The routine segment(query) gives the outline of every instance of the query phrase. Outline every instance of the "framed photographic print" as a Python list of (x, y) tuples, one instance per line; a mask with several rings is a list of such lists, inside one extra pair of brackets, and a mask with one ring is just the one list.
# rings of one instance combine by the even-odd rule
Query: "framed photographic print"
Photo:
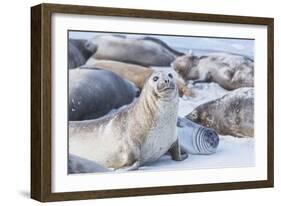
[(41, 4), (31, 8), (31, 120), (31, 197), (42, 202), (53, 201), (164, 194), (273, 187), (274, 172), (273, 163), (274, 146), (273, 139), (273, 93), (273, 18), (251, 17), (175, 12), (49, 4)]

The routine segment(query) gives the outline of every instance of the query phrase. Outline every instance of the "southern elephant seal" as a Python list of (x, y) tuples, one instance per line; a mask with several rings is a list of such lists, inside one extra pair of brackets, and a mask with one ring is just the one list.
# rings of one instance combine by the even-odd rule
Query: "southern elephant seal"
[(193, 111), (185, 117), (197, 123), (208, 127), (213, 129), (220, 134), (225, 135), (232, 135), (238, 137), (254, 137), (254, 88), (242, 88), (235, 90), (216, 100), (208, 102), (199, 106)]
[(188, 154), (183, 154), (178, 141), (176, 128), (177, 120), (177, 114), (179, 99), (176, 85), (172, 75), (162, 72), (157, 72), (152, 74), (145, 84), (140, 96), (136, 101), (126, 107), (124, 107), (117, 112), (99, 119), (84, 121), (77, 121), (69, 122), (69, 153), (85, 158), (105, 167), (124, 170), (133, 170), (137, 169), (142, 165), (148, 162), (153, 162), (169, 151), (173, 160), (182, 160), (186, 158)]
[(167, 44), (160, 40), (152, 37), (136, 38), (129, 38), (125, 36), (117, 35), (99, 35), (90, 40), (89, 41), (97, 46), (97, 50), (92, 57), (96, 59), (103, 59), (112, 60), (130, 63), (146, 66), (170, 66), (171, 62), (175, 60), (176, 57), (183, 55), (183, 53), (177, 51), (169, 47)]
[(86, 41), (88, 40), (78, 39), (69, 39), (68, 44), (68, 67), (69, 69), (73, 69), (82, 65), (94, 54), (97, 48), (95, 45), (90, 42)]
[(91, 68), (93, 69), (77, 69), (69, 70), (69, 89), (68, 108), (69, 120), (84, 120), (98, 118), (106, 114), (112, 110), (132, 102), (139, 92), (137, 87), (134, 86), (130, 81), (124, 80), (120, 77), (114, 73), (110, 71), (102, 70)]
[[(148, 67), (132, 64), (115, 61), (109, 60), (99, 60), (92, 58), (90, 58), (86, 63), (86, 67), (88, 66), (100, 68), (102, 69), (111, 71), (117, 74), (123, 78), (128, 80), (132, 82), (140, 89), (142, 89), (147, 78), (152, 74), (154, 70)], [(185, 96), (192, 96), (192, 92), (187, 88), (187, 86), (177, 79), (176, 82), (178, 89), (180, 97)]]
[(216, 132), (212, 129), (202, 126), (193, 122), (192, 121), (185, 118), (181, 118), (179, 117), (177, 122), (178, 136), (180, 140), (181, 143), (189, 154), (195, 154), (207, 155), (215, 153), (219, 144), (219, 137)]
[(195, 83), (201, 82), (212, 81), (217, 83), (224, 88), (228, 90), (232, 90), (243, 87), (254, 87), (254, 62), (249, 58), (243, 56), (225, 53), (214, 53), (206, 56), (199, 57), (189, 54), (179, 57), (171, 64), (172, 66), (179, 74), (185, 81), (192, 80), (196, 80)]

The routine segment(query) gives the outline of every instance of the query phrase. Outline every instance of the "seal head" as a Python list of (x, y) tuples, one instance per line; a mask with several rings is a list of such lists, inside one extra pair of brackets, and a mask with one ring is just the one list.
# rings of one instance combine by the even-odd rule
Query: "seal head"
[(148, 82), (149, 87), (152, 88), (153, 94), (157, 97), (162, 99), (160, 100), (168, 101), (175, 97), (175, 93), (177, 90), (176, 84), (173, 76), (171, 73), (159, 72), (155, 72), (157, 73), (153, 73), (149, 79)]

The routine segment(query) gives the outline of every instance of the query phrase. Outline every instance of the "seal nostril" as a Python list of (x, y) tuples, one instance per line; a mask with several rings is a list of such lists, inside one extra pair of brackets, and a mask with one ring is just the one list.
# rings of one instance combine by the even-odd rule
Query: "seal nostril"
[(169, 83), (169, 80), (165, 80), (165, 83)]

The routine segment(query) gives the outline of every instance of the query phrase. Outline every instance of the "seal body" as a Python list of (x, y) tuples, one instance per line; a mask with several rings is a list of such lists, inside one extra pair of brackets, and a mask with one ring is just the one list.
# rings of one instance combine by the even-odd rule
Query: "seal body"
[(224, 53), (214, 53), (199, 58), (193, 55), (188, 54), (184, 56), (178, 57), (172, 64), (172, 66), (179, 74), (185, 81), (190, 80), (197, 80), (194, 82), (201, 82), (212, 81), (217, 83), (224, 88), (228, 90), (232, 90), (243, 87), (254, 87), (254, 62), (250, 59), (246, 57), (242, 56)]
[(176, 132), (177, 112), (179, 99), (176, 85), (174, 80), (171, 75), (163, 72), (152, 73), (152, 76), (148, 79), (138, 100), (126, 107), (121, 108), (118, 112), (99, 119), (86, 121), (73, 122), (69, 122), (69, 147), (70, 153), (74, 154), (95, 162), (103, 166), (108, 168), (132, 170), (137, 169), (140, 165), (157, 160), (168, 151), (171, 151), (173, 160), (181, 160), (187, 156), (182, 157), (178, 141)]
[(145, 82), (153, 72), (151, 68), (138, 65), (116, 61), (110, 60), (100, 60), (92, 58), (90, 58), (86, 63), (85, 67), (89, 66), (91, 67), (100, 68), (106, 70), (108, 70), (117, 74), (123, 78), (128, 80), (134, 83), (138, 88), (142, 89), (145, 83)]
[(69, 109), (68, 113), (69, 117), (69, 120), (84, 120), (98, 118), (106, 114), (112, 110), (120, 107), (127, 104), (131, 103), (137, 95), (138, 89), (131, 83), (123, 79), (114, 73), (109, 71), (100, 70), (92, 68), (93, 69), (79, 69), (69, 70)]
[(101, 166), (94, 162), (77, 156), (72, 154), (69, 154), (68, 161), (68, 174), (86, 173), (101, 172), (110, 172), (110, 170)]
[(97, 49), (95, 45), (90, 42), (87, 42), (87, 40), (79, 39), (69, 39), (68, 44), (68, 67), (69, 69), (73, 69), (82, 65), (85, 64), (88, 59), (93, 55), (96, 50)]
[[(111, 71), (117, 74), (123, 78), (128, 80), (132, 82), (141, 90), (144, 86), (145, 82), (153, 72), (154, 70), (148, 67), (132, 64), (115, 61), (109, 60), (99, 60), (92, 58), (90, 58), (86, 63), (86, 67), (88, 66), (96, 68), (100, 68), (102, 69)], [(181, 81), (177, 80), (176, 81), (180, 97), (185, 96), (191, 96), (192, 94), (191, 90), (184, 84)]]
[(98, 59), (103, 59), (112, 60), (130, 63), (137, 64), (145, 66), (169, 66), (173, 60), (174, 61), (176, 57), (183, 54), (174, 50), (162, 41), (158, 39), (150, 37), (138, 38), (129, 38), (125, 36), (119, 35), (101, 35), (97, 36), (90, 40), (90, 42), (96, 45), (98, 49), (92, 57)]
[(220, 134), (225, 135), (230, 135), (238, 137), (254, 137), (254, 88), (242, 88), (235, 90), (216, 100), (208, 102), (199, 106), (193, 111), (185, 117), (197, 123), (202, 125), (213, 129)]

